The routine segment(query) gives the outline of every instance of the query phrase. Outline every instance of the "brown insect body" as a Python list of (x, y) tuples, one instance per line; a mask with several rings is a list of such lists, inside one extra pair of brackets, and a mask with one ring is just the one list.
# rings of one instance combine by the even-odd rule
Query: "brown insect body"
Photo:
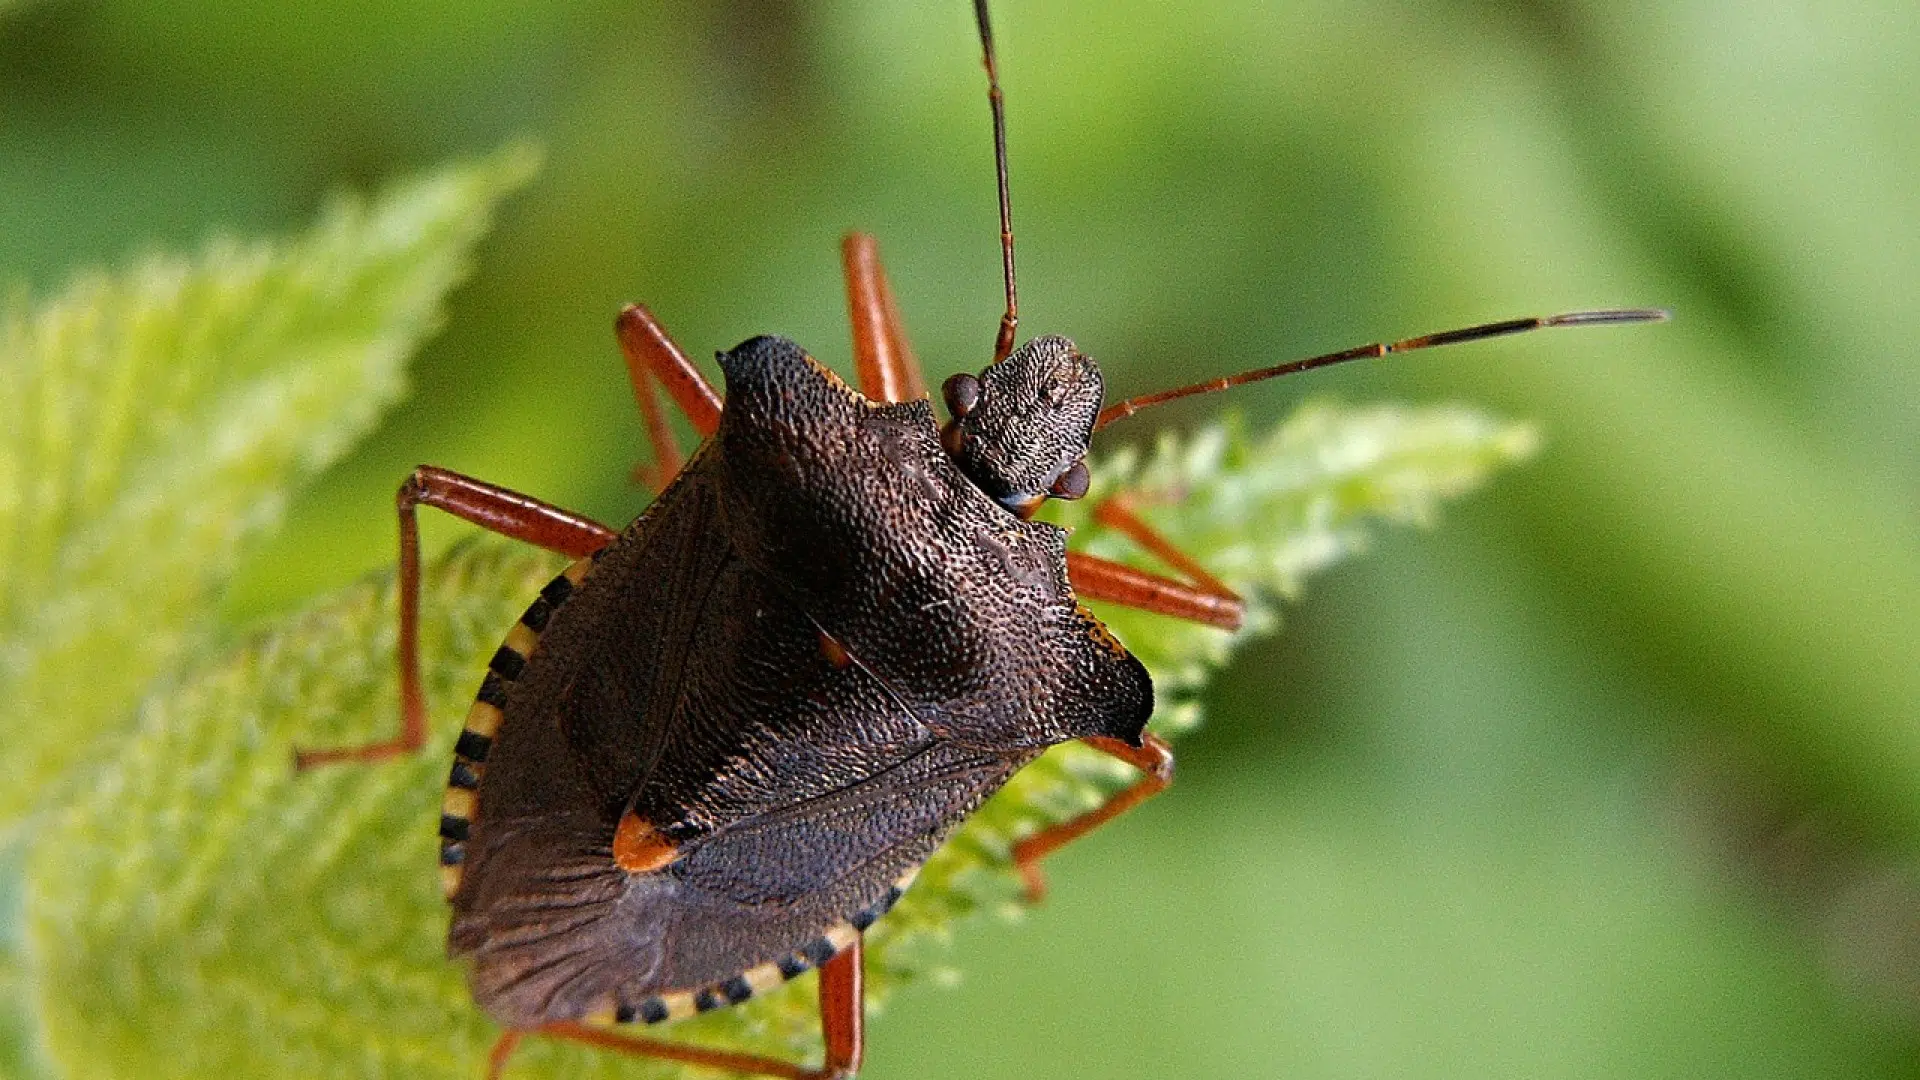
[[(871, 403), (783, 338), (757, 338), (720, 357), (727, 391), (719, 428), (648, 511), (605, 548), (556, 609), (524, 663), (496, 661), (486, 696), (504, 694), (504, 715), (478, 768), (478, 811), (443, 842), (445, 860), (461, 866), (450, 946), (472, 960), (476, 998), (502, 1022), (521, 1029), (597, 1016), (657, 1020), (732, 1002), (818, 964), (876, 916), (957, 822), (1046, 745), (1098, 735), (1138, 746), (1153, 703), (1148, 673), (1077, 602), (1067, 578), (1064, 531), (1008, 513), (949, 460), (928, 402)], [(611, 855), (622, 819), (636, 820), (672, 849), (655, 868), (630, 874)]]
[[(1512, 320), (1351, 349), (1103, 404), (1100, 369), (1062, 337), (1039, 337), (1013, 350), (1017, 319), (1003, 110), (985, 0), (974, 0), (992, 103), (1007, 302), (989, 366), (943, 386), (950, 419), (937, 427), (872, 238), (852, 234), (843, 246), (858, 392), (784, 338), (757, 337), (718, 357), (727, 380), (724, 402), (648, 311), (632, 305), (615, 324), (653, 449), (659, 499), (620, 533), (540, 500), (424, 465), (399, 489), (401, 734), (381, 744), (301, 753), (300, 765), (375, 760), (420, 748), (428, 725), (418, 663), (419, 504), (577, 559), (541, 593), (495, 655), (458, 743), (440, 820), (442, 877), (454, 909), (449, 948), (470, 961), (475, 998), (507, 1027), (490, 1060), (497, 1078), (520, 1037), (532, 1032), (705, 1067), (807, 1080), (851, 1077), (862, 1058), (861, 933), (898, 898), (914, 872), (963, 818), (1045, 747), (1075, 739), (1140, 769), (1142, 776), (1103, 805), (1019, 840), (1009, 855), (1037, 900), (1040, 859), (1168, 786), (1172, 751), (1146, 729), (1153, 693), (1145, 668), (1076, 600), (1077, 595), (1233, 630), (1242, 618), (1241, 598), (1137, 516), (1124, 493), (1106, 497), (1091, 513), (1179, 575), (1172, 578), (1067, 549), (1063, 530), (1027, 519), (1047, 498), (1078, 499), (1090, 489), (1084, 457), (1094, 430), (1158, 403), (1341, 362), (1552, 327), (1657, 321), (1665, 312), (1631, 308)], [(818, 1070), (762, 1057), (612, 1034), (603, 1022), (657, 1022), (735, 1003), (818, 968), (825, 1061)], [(655, 391), (662, 388), (706, 440), (684, 466)]]

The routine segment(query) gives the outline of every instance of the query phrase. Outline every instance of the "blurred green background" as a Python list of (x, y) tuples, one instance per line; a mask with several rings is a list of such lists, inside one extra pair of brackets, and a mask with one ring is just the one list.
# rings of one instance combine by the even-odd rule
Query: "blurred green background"
[[(1275, 417), (1303, 396), (1471, 400), (1541, 424), (1541, 460), (1456, 509), (1436, 534), (1399, 534), (1318, 583), (1279, 638), (1247, 651), (1214, 690), (1209, 725), (1184, 742), (1175, 792), (1058, 859), (1051, 902), (1020, 926), (969, 925), (955, 954), (959, 987), (909, 991), (872, 1027), (867, 1076), (1920, 1076), (1920, 561), (1913, 420), (1920, 405), (1920, 10), (1905, 2), (1812, 3), (1002, 0), (995, 8), (1008, 100), (1025, 331), (1072, 334), (1122, 394), (1385, 337), (1567, 307), (1660, 304), (1677, 311), (1667, 327), (1538, 335), (1248, 388), (1233, 407)], [(50, 293), (76, 268), (194, 246), (212, 230), (282, 234), (305, 226), (323, 196), (530, 134), (550, 151), (542, 179), (512, 203), (442, 334), (418, 360), (414, 398), (304, 500), (228, 601), (237, 626), (392, 562), (391, 491), (412, 464), (432, 461), (619, 522), (643, 505), (625, 477), (644, 446), (609, 329), (621, 301), (646, 300), (696, 356), (774, 331), (845, 365), (837, 238), (853, 226), (878, 234), (915, 344), (934, 379), (984, 361), (1000, 306), (989, 131), (970, 13), (963, 1), (667, 4), (454, 2), (234, 6), (202, 0), (18, 0), (0, 7), (0, 275)], [(1167, 409), (1108, 436), (1132, 439), (1224, 408), (1217, 398)]]

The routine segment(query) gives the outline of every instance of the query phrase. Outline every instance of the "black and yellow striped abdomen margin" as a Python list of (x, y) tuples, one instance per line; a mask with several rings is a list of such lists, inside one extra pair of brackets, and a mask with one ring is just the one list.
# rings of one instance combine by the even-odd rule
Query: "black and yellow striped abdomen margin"
[(495, 737), (502, 720), (509, 684), (518, 679), (553, 614), (562, 607), (593, 565), (593, 557), (577, 560), (545, 586), (496, 650), (455, 746), (455, 753), (443, 802), (440, 829), (440, 864), (444, 896), (451, 899), (459, 889), (479, 784)]

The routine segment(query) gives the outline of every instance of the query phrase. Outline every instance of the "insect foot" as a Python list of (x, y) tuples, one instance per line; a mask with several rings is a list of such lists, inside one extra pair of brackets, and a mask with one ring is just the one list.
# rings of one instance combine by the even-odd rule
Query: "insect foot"
[(1016, 843), (1012, 850), (1012, 859), (1024, 882), (1027, 901), (1038, 904), (1047, 894), (1046, 882), (1038, 864), (1043, 857), (1170, 787), (1174, 772), (1174, 757), (1170, 746), (1157, 735), (1146, 734), (1140, 747), (1135, 747), (1116, 739), (1097, 737), (1082, 740), (1087, 745), (1142, 770), (1142, 777), (1095, 809), (1068, 821), (1042, 830)]

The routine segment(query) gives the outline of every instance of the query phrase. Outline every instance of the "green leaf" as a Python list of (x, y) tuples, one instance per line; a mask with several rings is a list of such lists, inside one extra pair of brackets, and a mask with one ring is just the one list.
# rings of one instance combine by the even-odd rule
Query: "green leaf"
[(138, 696), (212, 626), (209, 614), (244, 548), (278, 524), (290, 495), (364, 433), (403, 390), (403, 362), (439, 324), (444, 296), (465, 274), (472, 245), (487, 228), (495, 202), (531, 175), (533, 154), (511, 150), (395, 187), (375, 201), (339, 198), (306, 236), (283, 242), (214, 241), (195, 259), (156, 256), (121, 274), (86, 274), (36, 310), (17, 299), (0, 310), (0, 399), (10, 403), (0, 437), (0, 727), (0, 827), (30, 810), (65, 770), (92, 756), (131, 721)]
[[(27, 970), (45, 1048), (68, 1077), (88, 1077), (479, 1076), (496, 1029), (470, 1002), (460, 969), (444, 957), (445, 907), (438, 894), (436, 822), (456, 722), (503, 631), (559, 563), (493, 537), (462, 544), (428, 571), (423, 599), (423, 667), (436, 730), (429, 751), (404, 761), (293, 773), (295, 745), (327, 745), (382, 735), (396, 725), (392, 580), (354, 587), (260, 635), (148, 701), (117, 762), (36, 843), (27, 874)], [(1237, 641), (1274, 625), (1270, 598), (1294, 593), (1305, 575), (1356, 548), (1369, 520), (1428, 521), (1439, 498), (1468, 489), (1533, 446), (1531, 432), (1460, 409), (1346, 411), (1315, 405), (1259, 440), (1228, 424), (1112, 463), (1106, 482), (1136, 489), (1168, 530), (1255, 599), (1255, 630), (1234, 636), (1153, 617), (1126, 618), (1126, 638), (1172, 692), (1161, 719), (1176, 728), (1192, 722), (1189, 692)], [(1129, 778), (1125, 767), (1072, 745), (1038, 760), (976, 814), (927, 866), (905, 900), (868, 934), (869, 989), (874, 1005), (933, 962), (956, 920), (981, 910), (1015, 911), (1021, 901), (1006, 855), (1015, 837), (1091, 806)], [(675, 1025), (669, 1036), (804, 1059), (818, 1056), (812, 977), (750, 1002)], [(678, 1075), (676, 1067), (532, 1039), (513, 1059), (516, 1076)], [(1116, 550), (1117, 539), (1089, 526), (1078, 539), (1099, 550)]]

